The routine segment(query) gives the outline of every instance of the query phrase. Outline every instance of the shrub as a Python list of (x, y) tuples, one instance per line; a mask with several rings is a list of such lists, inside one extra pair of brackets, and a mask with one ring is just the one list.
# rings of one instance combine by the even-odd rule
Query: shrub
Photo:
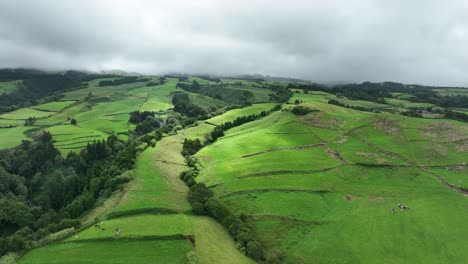
[(191, 204), (195, 202), (199, 202), (199, 203), (203, 204), (207, 201), (212, 197), (213, 197), (213, 192), (209, 189), (208, 189), (204, 183), (198, 183), (190, 187), (190, 190), (188, 195), (188, 199)]
[(258, 261), (264, 259), (264, 252), (262, 247), (259, 242), (253, 241), (251, 241), (247, 243), (246, 250), (247, 255), (254, 259)]
[(295, 106), (292, 110), (292, 111), (295, 115), (299, 115), (300, 116), (305, 115), (315, 110), (312, 109), (304, 106), (298, 105), (299, 106)]
[(192, 210), (194, 214), (199, 215), (205, 215), (206, 212), (205, 211), (204, 207), (201, 203), (197, 202), (194, 202), (192, 205)]
[(191, 251), (186, 254), (186, 263), (189, 264), (198, 264), (199, 262), (198, 256), (195, 251)]

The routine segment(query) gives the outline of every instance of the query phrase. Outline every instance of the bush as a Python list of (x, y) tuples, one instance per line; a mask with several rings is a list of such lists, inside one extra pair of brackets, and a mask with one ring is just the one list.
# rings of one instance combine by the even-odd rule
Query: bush
[(190, 187), (190, 190), (188, 195), (188, 199), (191, 204), (198, 202), (202, 204), (203, 204), (209, 200), (212, 196), (213, 198), (213, 192), (209, 189), (208, 189), (204, 183), (198, 183)]
[(205, 215), (206, 212), (205, 211), (204, 207), (201, 203), (197, 202), (194, 202), (192, 205), (192, 210), (194, 214), (199, 215)]
[(298, 105), (300, 106), (295, 106), (292, 110), (292, 112), (296, 115), (300, 116), (305, 115), (315, 110), (312, 109), (304, 106)]
[(251, 241), (247, 243), (246, 250), (247, 255), (251, 257), (253, 259), (259, 261), (264, 259), (264, 252), (262, 247), (259, 242), (253, 241)]
[[(232, 215), (228, 208), (215, 199), (210, 199), (204, 204), (207, 214), (217, 220), (217, 221), (225, 226), (225, 218), (232, 216)], [(229, 227), (229, 225), (226, 226)]]
[(191, 251), (187, 253), (186, 258), (186, 263), (189, 264), (198, 264), (199, 262), (198, 256), (195, 251)]

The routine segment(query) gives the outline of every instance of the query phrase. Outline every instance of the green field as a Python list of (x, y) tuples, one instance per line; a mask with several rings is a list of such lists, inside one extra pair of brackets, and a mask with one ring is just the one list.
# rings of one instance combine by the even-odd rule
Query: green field
[(55, 101), (57, 102), (52, 102), (32, 107), (33, 109), (45, 111), (54, 112), (58, 112), (62, 110), (67, 107), (68, 107), (74, 103), (76, 102), (74, 101)]
[(217, 116), (210, 119), (206, 120), (208, 122), (216, 125), (220, 125), (226, 122), (232, 121), (238, 117), (241, 116), (251, 115), (254, 114), (258, 114), (263, 111), (267, 111), (274, 107), (276, 105), (272, 103), (266, 103), (264, 104), (255, 104), (251, 106), (243, 108), (236, 109), (229, 111), (222, 115)]
[(40, 118), (44, 118), (52, 115), (52, 113), (48, 111), (42, 111), (30, 108), (21, 108), (21, 109), (3, 114), (0, 115), (0, 119), (22, 120), (28, 119), (30, 117), (38, 119)]
[(148, 92), (148, 96), (145, 102), (141, 106), (139, 110), (142, 111), (155, 111), (153, 112), (163, 111), (167, 110), (173, 107), (171, 103), (171, 92), (175, 91), (175, 86), (177, 82), (172, 80), (171, 80), (162, 85), (155, 86)]
[[(225, 136), (197, 153), (198, 160), (202, 169), (197, 181), (206, 183), (235, 213), (248, 215), (263, 242), (272, 248), (277, 248), (285, 254), (285, 263), (369, 263), (379, 259), (386, 259), (385, 263), (460, 263), (468, 257), (463, 245), (468, 232), (466, 223), (468, 202), (462, 195), (441, 182), (442, 177), (455, 186), (466, 186), (466, 149), (459, 144), (467, 140), (468, 130), (464, 124), (456, 121), (417, 119), (388, 114), (373, 114), (321, 103), (315, 95), (294, 94), (319, 111), (299, 118), (288, 112), (279, 112), (262, 119), (229, 130)], [(399, 203), (407, 205), (411, 210), (390, 212)]]
[(41, 248), (33, 250), (20, 259), (18, 263), (23, 264), (29, 263), (34, 264), (45, 263), (87, 263), (91, 264), (98, 263), (172, 263), (184, 263), (185, 259), (185, 255), (189, 252), (191, 247), (189, 242), (185, 240), (143, 240), (127, 241), (123, 239), (119, 240), (117, 239), (112, 241), (98, 242), (64, 243), (54, 244)]
[[(276, 104), (270, 101), (271, 90), (262, 88), (260, 82), (244, 80), (222, 79), (222, 86), (199, 77), (190, 77), (189, 81), (198, 80), (206, 93), (192, 93), (176, 88), (177, 78), (168, 78), (164, 85), (146, 86), (147, 82), (141, 82), (111, 86), (98, 86), (100, 81), (114, 78), (91, 80), (79, 90), (67, 90), (61, 100), (20, 109), (0, 115), (0, 150), (17, 146), (35, 130), (44, 129), (52, 134), (55, 145), (64, 156), (71, 151), (78, 152), (89, 143), (115, 135), (124, 140), (132, 136), (127, 133), (136, 127), (128, 122), (132, 111), (154, 111), (163, 119), (181, 115), (173, 111), (172, 96), (176, 93), (187, 93), (190, 103), (205, 110), (210, 118), (185, 127), (180, 126), (164, 135), (154, 148), (150, 147), (138, 154), (132, 173), (133, 180), (122, 186), (96, 207), (82, 216), (83, 228), (65, 239), (28, 251), (20, 258), (19, 263), (186, 263), (186, 254), (195, 252), (200, 263), (255, 263), (240, 251), (226, 229), (211, 217), (194, 215), (187, 199), (189, 189), (178, 175), (189, 168), (181, 153), (184, 140), (199, 138), (206, 145), (195, 154), (199, 171), (196, 181), (204, 184), (237, 216), (241, 216), (267, 250), (277, 250), (284, 256), (283, 263), (464, 263), (468, 256), (466, 249), (468, 206), (466, 190), (468, 186), (468, 127), (466, 123), (443, 119), (413, 118), (395, 114), (413, 107), (433, 107), (427, 103), (412, 103), (410, 94), (392, 93), (393, 98), (386, 98), (388, 105), (351, 99), (316, 90), (304, 95), (299, 88), (280, 111), (230, 129), (214, 143), (207, 143), (206, 136), (217, 126), (243, 116), (252, 115), (272, 109)], [(243, 91), (252, 91), (254, 105), (225, 111), (234, 105)], [(301, 117), (291, 111), (297, 103), (315, 110)], [(455, 95), (466, 91), (454, 88), (436, 90), (440, 93)], [(327, 104), (332, 99), (356, 108), (364, 111)], [(11, 91), (13, 84), (0, 83), (0, 91)], [(25, 118), (36, 117), (34, 125), (25, 127)], [(408, 210), (397, 209), (399, 203), (409, 206)], [(70, 125), (70, 119), (76, 119), (77, 125)], [(24, 179), (28, 184), (35, 179)], [(120, 229), (121, 233), (116, 235), (115, 229)]]
[(18, 126), (20, 127), (6, 128), (0, 128), (0, 149), (2, 149), (14, 147), (20, 144), (22, 140), (27, 139), (27, 135), (24, 133), (28, 130), (33, 128), (34, 127), (30, 127)]
[(74, 126), (69, 124), (67, 125), (62, 125), (50, 127), (46, 130), (52, 134), (54, 140), (54, 144), (61, 152), (66, 153), (73, 151), (77, 151), (77, 152), (88, 144), (96, 140), (100, 140), (108, 138), (106, 134), (95, 130), (83, 128), (78, 125)]

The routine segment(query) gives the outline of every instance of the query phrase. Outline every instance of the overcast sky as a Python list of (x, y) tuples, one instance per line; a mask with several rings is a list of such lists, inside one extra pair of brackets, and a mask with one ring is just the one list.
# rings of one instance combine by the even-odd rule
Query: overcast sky
[(278, 76), (303, 78), (321, 82), (336, 81), (394, 81), (440, 85), (459, 85), (468, 86), (468, 0), (388, 0), (266, 1), (242, 0), (228, 1), (216, 0), (172, 1), (64, 0), (0, 0), (0, 67), (30, 67), (46, 69), (77, 69), (100, 70), (119, 69), (149, 74), (170, 72), (223, 74), (228, 75), (256, 73)]

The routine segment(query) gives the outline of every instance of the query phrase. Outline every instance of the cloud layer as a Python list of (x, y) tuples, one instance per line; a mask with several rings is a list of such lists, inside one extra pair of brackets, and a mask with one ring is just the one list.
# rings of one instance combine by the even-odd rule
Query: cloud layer
[(376, 0), (286, 1), (148, 1), (138, 0), (130, 1), (70, 0), (12, 1), (0, 0), (0, 67), (32, 67), (48, 69), (86, 69), (90, 70), (119, 69), (144, 73), (158, 73), (175, 72), (220, 74), (231, 75), (249, 73), (259, 73), (279, 76), (303, 78), (321, 82), (342, 81), (395, 81), (439, 85), (455, 85), (468, 86), (468, 54), (465, 50), (468, 43), (468, 1), (405, 0), (383, 1)]

